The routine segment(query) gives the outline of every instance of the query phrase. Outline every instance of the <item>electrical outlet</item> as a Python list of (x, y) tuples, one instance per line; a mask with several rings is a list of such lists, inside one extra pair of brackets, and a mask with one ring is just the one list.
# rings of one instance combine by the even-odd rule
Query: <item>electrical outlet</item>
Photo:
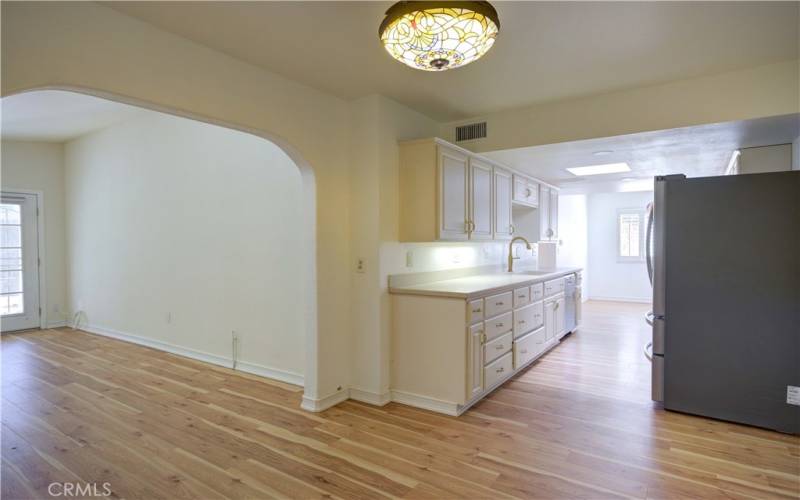
[(362, 257), (357, 259), (356, 268), (356, 272), (359, 273), (365, 273), (365, 265), (366, 267), (365, 261)]
[(413, 251), (407, 251), (406, 254), (406, 267), (410, 267), (409, 268), (414, 266), (414, 255)]

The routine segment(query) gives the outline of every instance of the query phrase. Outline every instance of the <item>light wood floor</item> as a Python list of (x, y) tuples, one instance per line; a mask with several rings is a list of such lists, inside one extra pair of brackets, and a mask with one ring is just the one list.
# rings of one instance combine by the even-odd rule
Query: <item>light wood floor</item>
[(459, 419), (394, 404), (381, 408), (348, 401), (318, 415), (299, 411), (300, 389), (106, 338), (64, 329), (2, 336), (2, 499), (46, 498), (50, 482), (110, 483), (114, 496), (126, 498), (382, 498), (386, 497), (465, 498), (759, 498), (800, 496), (800, 438), (661, 410), (649, 401), (649, 366), (641, 351), (649, 332), (642, 318), (646, 307), (632, 304), (587, 303), (582, 329)]

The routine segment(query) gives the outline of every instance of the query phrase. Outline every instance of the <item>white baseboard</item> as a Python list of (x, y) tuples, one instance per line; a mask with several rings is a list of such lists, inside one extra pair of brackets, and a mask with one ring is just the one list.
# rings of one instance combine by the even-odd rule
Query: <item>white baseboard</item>
[(48, 321), (47, 326), (48, 329), (64, 327), (68, 326), (68, 324), (66, 320), (62, 320), (58, 321)]
[(358, 401), (377, 406), (383, 406), (392, 401), (392, 396), (390, 391), (382, 394), (350, 387), (349, 392), (349, 398)]
[(411, 393), (393, 390), (391, 391), (392, 401), (449, 415), (454, 416), (458, 416), (461, 412), (458, 404), (443, 401)]
[(320, 412), (325, 410), (348, 399), (349, 395), (349, 390), (343, 389), (333, 394), (320, 399), (316, 399), (310, 398), (304, 395), (302, 399), (301, 408), (307, 411), (314, 412)]
[[(183, 347), (172, 344), (95, 325), (81, 325), (79, 329), (92, 333), (149, 347), (181, 356), (225, 367), (232, 368), (232, 359), (217, 355)], [(243, 372), (301, 386), (305, 385), (303, 375), (248, 362), (238, 361), (236, 369)]]
[(652, 297), (614, 297), (594, 296), (590, 296), (589, 300), (603, 301), (622, 302), (644, 303), (648, 304), (652, 302)]

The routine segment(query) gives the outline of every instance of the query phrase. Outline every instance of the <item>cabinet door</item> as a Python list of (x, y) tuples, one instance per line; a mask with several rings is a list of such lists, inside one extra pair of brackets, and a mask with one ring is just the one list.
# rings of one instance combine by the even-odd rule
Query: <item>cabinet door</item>
[(459, 152), (440, 147), (438, 148), (439, 212), (438, 240), (463, 240), (468, 238), (467, 226), (468, 214), (467, 210), (468, 200), (468, 160), (467, 156)]
[(510, 239), (513, 232), (512, 227), (512, 174), (504, 169), (494, 167), (494, 239)]
[(492, 239), (492, 216), (493, 212), (492, 205), (492, 182), (493, 170), (492, 166), (479, 160), (474, 159), (470, 159), (470, 184), (469, 209), (471, 225), (470, 230), (470, 239)]
[(528, 202), (533, 206), (539, 206), (539, 193), (540, 187), (539, 183), (535, 182), (536, 181), (529, 180), (528, 185)]
[(550, 228), (552, 232), (551, 239), (556, 240), (558, 239), (558, 191), (550, 189), (550, 200), (549, 204), (550, 216)]
[(555, 313), (555, 301), (551, 301), (544, 302), (544, 319), (545, 337), (548, 342), (555, 337), (556, 322)]
[(550, 228), (550, 203), (551, 199), (550, 194), (550, 188), (542, 185), (540, 188), (539, 207), (540, 223), (539, 230), (540, 228), (540, 240), (550, 240), (552, 232)]
[(517, 175), (513, 175), (513, 200), (518, 202), (527, 203), (527, 198), (528, 182), (527, 178)]
[(559, 337), (564, 334), (566, 329), (565, 320), (565, 310), (566, 312), (565, 303), (565, 299), (566, 298), (562, 297), (555, 301), (554, 307), (555, 325), (555, 335)]
[(471, 400), (482, 392), (483, 388), (483, 348), (482, 341), (484, 332), (483, 323), (479, 323), (470, 327), (468, 338), (468, 370), (467, 393), (467, 401)]

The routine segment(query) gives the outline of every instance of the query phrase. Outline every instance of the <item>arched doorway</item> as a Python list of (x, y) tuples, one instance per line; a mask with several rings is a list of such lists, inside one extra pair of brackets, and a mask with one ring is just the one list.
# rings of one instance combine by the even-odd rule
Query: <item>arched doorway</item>
[[(304, 389), (307, 397), (315, 398), (317, 387), (317, 330), (316, 297), (317, 293), (316, 276), (316, 209), (314, 173), (309, 164), (301, 157), (297, 151), (280, 138), (263, 131), (244, 128), (204, 117), (127, 97), (89, 89), (66, 86), (29, 89), (16, 94), (27, 94), (39, 91), (57, 91), (85, 95), (164, 114), (207, 124), (239, 132), (262, 139), (279, 148), (291, 161), (299, 171), (302, 197), (302, 208), (301, 223), (294, 228), (300, 235), (299, 244), (292, 250), (301, 256), (303, 265), (297, 266), (296, 276), (299, 281), (302, 298), (303, 331), (297, 333), (305, 337), (304, 354), (305, 360), (303, 374)], [(270, 373), (259, 373), (268, 377)]]

